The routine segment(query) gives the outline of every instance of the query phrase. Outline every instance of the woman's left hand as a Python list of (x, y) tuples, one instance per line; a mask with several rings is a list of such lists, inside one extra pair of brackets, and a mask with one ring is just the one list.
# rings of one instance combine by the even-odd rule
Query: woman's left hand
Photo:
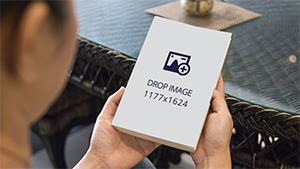
[(159, 144), (152, 142), (123, 133), (116, 130), (111, 124), (116, 111), (125, 89), (126, 88), (122, 87), (116, 93), (109, 97), (102, 111), (98, 117), (94, 128), (89, 149), (83, 158), (75, 167), (76, 168), (131, 168), (138, 164), (142, 160), (159, 146)]

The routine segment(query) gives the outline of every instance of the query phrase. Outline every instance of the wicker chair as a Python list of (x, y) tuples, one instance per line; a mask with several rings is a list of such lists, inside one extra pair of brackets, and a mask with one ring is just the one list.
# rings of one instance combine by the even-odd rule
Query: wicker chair
[(233, 162), (243, 164), (246, 166), (254, 168), (299, 168), (300, 166), (299, 150), (300, 138), (300, 116), (295, 116), (285, 113), (279, 113), (278, 111), (270, 109), (265, 109), (261, 107), (240, 101), (234, 98), (226, 98), (227, 105), (232, 115), (234, 126), (234, 130), (231, 141), (231, 153)]
[[(78, 51), (76, 57), (74, 66), (69, 75), (69, 83), (62, 95), (41, 120), (32, 126), (33, 131), (39, 135), (44, 143), (54, 167), (59, 168), (66, 168), (63, 155), (64, 153), (64, 142), (69, 130), (74, 126), (80, 124), (86, 124), (94, 122), (104, 103), (108, 96), (115, 92), (121, 86), (126, 86), (128, 80), (135, 64), (135, 60), (127, 57), (118, 52), (103, 47), (78, 37)], [(226, 100), (234, 122), (234, 130), (231, 141), (231, 151), (232, 159), (234, 164), (241, 164), (248, 167), (273, 168), (287, 168), (300, 167), (299, 160), (300, 126), (300, 116), (293, 116), (273, 110), (268, 110), (238, 100), (227, 96)], [(157, 168), (168, 168), (170, 162), (177, 164), (180, 162), (180, 156), (183, 151), (165, 146), (161, 146), (148, 156)]]
[(66, 168), (64, 153), (65, 141), (69, 131), (75, 126), (88, 124), (94, 122), (96, 118), (103, 106), (105, 102), (105, 100), (95, 96), (81, 89), (74, 85), (69, 83), (60, 97), (43, 117), (32, 126), (32, 131), (39, 136), (45, 147), (48, 153), (50, 159), (52, 163), (55, 168)]
[(62, 94), (43, 117), (32, 126), (32, 131), (40, 137), (47, 150), (49, 156), (52, 163), (55, 168), (66, 168), (64, 154), (65, 140), (71, 128), (75, 126), (94, 123), (108, 96), (115, 92), (120, 86), (125, 85), (130, 75), (126, 72), (131, 72), (135, 62), (135, 60), (129, 59), (117, 52), (104, 48), (100, 47), (78, 38), (78, 50), (73, 68), (70, 72), (69, 77), (69, 81), (65, 89)]

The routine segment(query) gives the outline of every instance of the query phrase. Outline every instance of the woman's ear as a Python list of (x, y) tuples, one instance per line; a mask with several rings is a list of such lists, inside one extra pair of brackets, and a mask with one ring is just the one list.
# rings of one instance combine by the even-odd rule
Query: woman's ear
[(40, 38), (44, 36), (45, 28), (50, 17), (50, 10), (48, 6), (45, 2), (41, 1), (34, 1), (28, 5), (22, 15), (20, 19), (19, 26), (16, 30), (16, 48), (15, 46), (16, 51), (13, 59), (11, 60), (15, 63), (10, 64), (12, 67), (15, 77), (19, 80), (26, 83), (30, 83), (37, 79), (38, 73), (38, 66), (40, 66), (40, 60), (45, 56), (40, 53), (41, 52), (39, 48), (41, 46), (38, 44), (42, 42)]

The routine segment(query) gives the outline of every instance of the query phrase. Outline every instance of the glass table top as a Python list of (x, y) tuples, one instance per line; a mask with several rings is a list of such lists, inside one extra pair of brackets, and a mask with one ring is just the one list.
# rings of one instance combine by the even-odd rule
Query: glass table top
[[(266, 108), (277, 109), (284, 112), (299, 114), (300, 106), (300, 84), (299, 55), (300, 51), (299, 42), (299, 16), (300, 2), (297, 0), (281, 1), (267, 0), (261, 1), (239, 0), (228, 0), (227, 3), (233, 4), (262, 15), (261, 17), (243, 23), (229, 28), (229, 31), (233, 33), (233, 37), (222, 72), (225, 84), (225, 90), (226, 94), (251, 103), (260, 105)], [(77, 12), (79, 24), (79, 36), (118, 51), (130, 57), (137, 58), (146, 36), (154, 16), (143, 11), (150, 8), (176, 1), (176, 0), (114, 0), (75, 0), (75, 8)]]

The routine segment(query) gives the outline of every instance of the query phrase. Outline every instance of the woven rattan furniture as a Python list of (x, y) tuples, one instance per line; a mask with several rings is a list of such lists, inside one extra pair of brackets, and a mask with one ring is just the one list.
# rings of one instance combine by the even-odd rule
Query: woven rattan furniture
[(300, 143), (300, 116), (295, 116), (285, 113), (281, 113), (272, 109), (265, 109), (259, 106), (249, 104), (249, 103), (239, 101), (238, 99), (227, 97), (226, 100), (227, 104), (232, 116), (234, 124), (234, 129), (231, 141), (231, 153), (233, 162), (236, 163), (243, 164), (248, 167), (259, 168), (300, 168), (300, 159), (299, 155), (300, 151), (299, 147)]
[[(64, 142), (70, 128), (76, 125), (92, 123), (100, 111), (106, 98), (121, 86), (126, 84), (135, 64), (135, 60), (127, 57), (117, 52), (88, 41), (78, 37), (78, 51), (76, 57), (74, 66), (69, 75), (69, 83), (64, 92), (56, 103), (52, 107), (43, 118), (34, 125), (33, 129), (42, 139), (46, 147), (51, 160), (54, 166), (58, 168), (66, 168), (64, 160)], [(267, 109), (241, 101), (231, 97), (227, 97), (226, 100), (234, 122), (234, 130), (231, 142), (231, 147), (232, 159), (234, 164), (241, 164), (249, 167), (270, 168), (294, 168), (300, 167), (299, 161), (300, 127), (300, 116), (295, 116), (285, 113), (281, 113), (275, 110)], [(158, 168), (167, 168), (169, 162), (176, 164), (180, 162), (180, 155), (182, 151), (165, 146), (161, 146), (149, 156), (149, 157)]]
[(78, 50), (73, 68), (70, 72), (69, 77), (69, 82), (60, 97), (48, 111), (45, 116), (40, 119), (37, 123), (32, 126), (32, 130), (40, 137), (46, 148), (52, 163), (55, 168), (66, 168), (64, 154), (65, 140), (71, 128), (75, 126), (87, 124), (95, 122), (96, 118), (101, 110), (107, 98), (121, 86), (125, 86), (134, 65), (135, 61), (126, 57), (115, 51), (101, 47), (78, 38)]
[(50, 159), (52, 163), (54, 168), (66, 168), (66, 165), (64, 155), (65, 143), (67, 136), (69, 132), (74, 126), (83, 125), (89, 124), (94, 122), (96, 118), (103, 106), (106, 101), (85, 91), (70, 83), (69, 82), (62, 94), (59, 98), (42, 118), (35, 123), (32, 127), (32, 131), (39, 136), (45, 147), (48, 153)]

